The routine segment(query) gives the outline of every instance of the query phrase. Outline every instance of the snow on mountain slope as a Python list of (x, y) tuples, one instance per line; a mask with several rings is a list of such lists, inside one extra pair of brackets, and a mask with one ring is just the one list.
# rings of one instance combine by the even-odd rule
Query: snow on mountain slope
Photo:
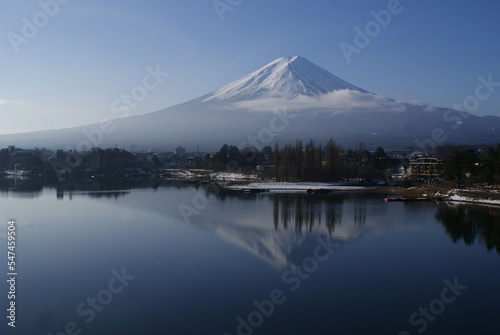
[(291, 99), (301, 96), (317, 96), (344, 89), (352, 90), (364, 93), (368, 92), (345, 81), (339, 78), (304, 58), (297, 56), (279, 58), (258, 70), (248, 75), (241, 79), (227, 85), (209, 95), (203, 102), (217, 100), (227, 102), (232, 102), (266, 98), (278, 98)]

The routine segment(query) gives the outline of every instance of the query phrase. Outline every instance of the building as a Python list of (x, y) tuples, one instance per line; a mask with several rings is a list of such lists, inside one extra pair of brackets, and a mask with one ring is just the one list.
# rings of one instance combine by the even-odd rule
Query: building
[(175, 147), (174, 154), (182, 156), (186, 155), (186, 149), (180, 146), (176, 148)]
[(439, 179), (439, 169), (438, 167), (441, 161), (434, 157), (420, 157), (418, 158), (410, 159), (409, 163), (410, 165), (409, 172), (410, 176), (415, 178), (434, 179)]

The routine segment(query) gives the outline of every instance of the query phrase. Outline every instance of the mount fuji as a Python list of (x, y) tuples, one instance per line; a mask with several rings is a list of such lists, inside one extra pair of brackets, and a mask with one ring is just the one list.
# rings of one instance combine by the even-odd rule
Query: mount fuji
[(344, 89), (352, 90), (364, 93), (368, 93), (367, 92), (335, 76), (304, 58), (297, 56), (291, 57), (279, 58), (260, 69), (250, 74), (243, 78), (223, 87), (209, 95), (203, 102), (207, 102), (215, 100), (230, 102), (268, 98), (276, 98), (293, 99), (301, 95), (310, 96), (317, 96)]
[(180, 145), (191, 151), (198, 147), (203, 151), (216, 151), (225, 143), (240, 146), (254, 146), (258, 148), (278, 142), (284, 144), (293, 142), (297, 139), (307, 140), (311, 138), (321, 144), (332, 138), (346, 148), (355, 146), (362, 140), (370, 149), (378, 146), (397, 148), (412, 146), (427, 150), (444, 143), (457, 144), (495, 144), (500, 142), (500, 118), (492, 116), (479, 117), (465, 112), (418, 103), (395, 100), (366, 91), (339, 78), (304, 58), (296, 56), (279, 58), (245, 77), (197, 99), (156, 112), (112, 120), (105, 131), (97, 124), (80, 127), (0, 136), (0, 146), (15, 145), (21, 147), (72, 148), (80, 150), (98, 147), (149, 148), (168, 150)]

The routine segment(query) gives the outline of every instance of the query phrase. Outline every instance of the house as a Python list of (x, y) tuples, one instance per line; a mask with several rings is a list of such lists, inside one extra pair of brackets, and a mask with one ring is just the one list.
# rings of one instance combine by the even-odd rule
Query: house
[(434, 157), (417, 157), (419, 158), (410, 159), (409, 163), (410, 165), (409, 172), (410, 176), (415, 178), (434, 179), (439, 179), (439, 169), (438, 167), (441, 161)]

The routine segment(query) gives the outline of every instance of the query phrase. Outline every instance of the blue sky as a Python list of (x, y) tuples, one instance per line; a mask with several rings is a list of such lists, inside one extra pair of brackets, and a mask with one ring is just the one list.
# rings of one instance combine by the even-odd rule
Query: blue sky
[[(0, 134), (83, 125), (118, 116), (110, 110), (112, 102), (141, 85), (150, 68), (158, 68), (170, 74), (138, 104), (131, 114), (150, 113), (204, 95), (261, 67), (278, 57), (300, 55), (347, 81), (372, 92), (396, 99), (419, 100), (438, 106), (451, 107), (474, 95), (481, 76), (500, 82), (499, 3), (491, 1), (459, 1), (401, 0), (398, 14), (392, 14), (391, 22), (374, 34), (369, 43), (352, 56), (349, 64), (340, 47), (341, 42), (355, 46), (355, 26), (364, 30), (367, 23), (374, 20), (370, 12), (387, 9), (391, 0), (374, 1), (320, 0), (305, 1), (219, 0), (233, 9), (223, 13), (223, 21), (214, 8), (213, 0), (153, 0), (135, 1), (59, 0), (57, 10), (53, 5), (56, 0), (24, 1), (3, 1), (0, 21)], [(473, 113), (479, 115), (500, 115), (500, 87), (494, 87), (487, 99), (482, 100)], [(52, 4), (53, 17), (43, 15), (40, 3)], [(39, 19), (36, 34), (23, 28), (27, 19), (32, 24)]]

